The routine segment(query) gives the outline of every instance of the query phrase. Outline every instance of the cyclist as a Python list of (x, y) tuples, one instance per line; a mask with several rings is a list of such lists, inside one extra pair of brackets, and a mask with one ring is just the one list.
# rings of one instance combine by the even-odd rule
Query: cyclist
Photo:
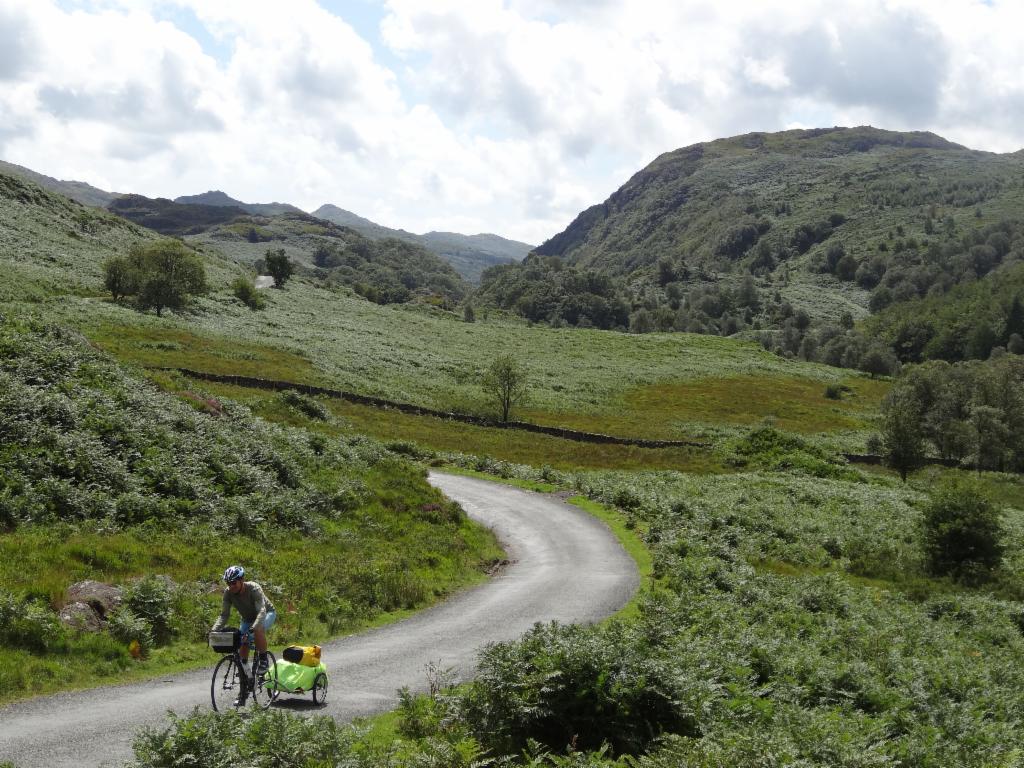
[(227, 586), (223, 593), (222, 611), (211, 631), (217, 631), (227, 623), (232, 606), (237, 610), (242, 620), (240, 626), (242, 641), (239, 654), (244, 664), (248, 660), (249, 644), (248, 635), (251, 628), (254, 636), (258, 657), (257, 674), (264, 674), (268, 668), (266, 632), (274, 625), (277, 616), (274, 607), (258, 583), (244, 580), (245, 571), (241, 565), (232, 565), (225, 570), (223, 578)]

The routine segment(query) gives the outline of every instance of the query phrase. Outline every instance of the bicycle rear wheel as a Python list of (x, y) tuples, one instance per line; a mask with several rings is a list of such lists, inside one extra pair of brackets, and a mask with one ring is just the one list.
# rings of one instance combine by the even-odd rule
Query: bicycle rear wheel
[[(272, 652), (267, 652), (268, 667), (267, 672), (261, 675), (256, 675), (256, 683), (251, 693), (253, 705), (261, 709), (266, 709), (279, 696), (279, 691), (276, 686), (276, 658)], [(254, 660), (253, 665), (253, 671), (258, 662)]]
[(235, 657), (225, 654), (215, 667), (211, 683), (211, 694), (212, 706), (215, 711), (226, 712), (245, 703), (246, 691), (246, 680), (245, 673)]

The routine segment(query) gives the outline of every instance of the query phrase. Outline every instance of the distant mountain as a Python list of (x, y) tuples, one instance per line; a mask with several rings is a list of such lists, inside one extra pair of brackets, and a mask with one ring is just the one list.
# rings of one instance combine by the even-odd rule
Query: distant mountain
[(305, 213), (300, 209), (290, 204), (277, 202), (262, 204), (246, 203), (232, 198), (222, 191), (214, 190), (202, 194), (187, 196), (181, 196), (174, 199), (174, 203), (220, 207), (231, 207), (238, 208), (249, 213), (266, 216), (272, 216), (284, 213)]
[(24, 167), (0, 160), (0, 171), (27, 179), (46, 189), (60, 193), (87, 206), (105, 208), (119, 195), (92, 186), (84, 182), (59, 180), (39, 173)]
[[(974, 152), (927, 132), (902, 133), (864, 127), (785, 131), (773, 134), (755, 133), (693, 145), (660, 156), (636, 174), (606, 200), (581, 212), (567, 228), (535, 249), (539, 255), (557, 255), (571, 264), (601, 268), (611, 273), (629, 273), (666, 256), (685, 259), (691, 267), (699, 264), (724, 269), (750, 251), (760, 237), (739, 238), (735, 244), (727, 243), (730, 228), (760, 220), (773, 227), (769, 239), (785, 247), (792, 228), (785, 225), (826, 216), (834, 210), (845, 211), (851, 224), (868, 236), (881, 224), (883, 231), (891, 216), (876, 216), (881, 192), (904, 174), (922, 178), (921, 192), (898, 207), (924, 202), (949, 203), (958, 208), (973, 206), (977, 195), (948, 195), (941, 184), (955, 184), (1006, 163), (987, 153)], [(882, 210), (895, 206), (881, 202)]]
[(249, 212), (235, 206), (201, 205), (179, 203), (163, 198), (148, 198), (142, 195), (130, 194), (115, 198), (108, 206), (109, 210), (135, 223), (166, 235), (179, 236), (199, 233), (214, 225), (229, 222), (241, 217), (250, 216)]
[(325, 204), (313, 212), (314, 216), (342, 226), (347, 226), (373, 239), (390, 237), (424, 246), (439, 255), (452, 265), (470, 283), (478, 283), (483, 270), (493, 265), (521, 261), (534, 246), (491, 234), (466, 235), (444, 232), (430, 232), (420, 235), (403, 230), (384, 227), (349, 211), (330, 204)]
[(338, 225), (352, 228), (364, 235), (376, 239), (387, 237), (394, 237), (408, 241), (418, 236), (404, 230), (391, 229), (375, 223), (356, 214), (331, 204), (326, 204), (312, 212), (313, 216), (329, 221)]

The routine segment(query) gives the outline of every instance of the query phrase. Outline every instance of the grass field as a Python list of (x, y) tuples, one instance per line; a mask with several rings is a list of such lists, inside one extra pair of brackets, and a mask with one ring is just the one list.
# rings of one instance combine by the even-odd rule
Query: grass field
[[(423, 307), (380, 307), (341, 291), (328, 291), (297, 280), (282, 291), (269, 291), (270, 307), (264, 312), (251, 312), (232, 298), (218, 295), (203, 300), (192, 314), (157, 319), (108, 302), (68, 298), (33, 306), (40, 314), (81, 328), (92, 340), (124, 362), (146, 366), (170, 366), (311, 383), (445, 410), (489, 414), (493, 411), (478, 383), (483, 370), (499, 352), (512, 352), (527, 367), (530, 381), (529, 401), (513, 415), (524, 420), (626, 436), (674, 439), (692, 436), (695, 429), (717, 425), (750, 425), (770, 417), (784, 428), (805, 433), (849, 432), (862, 443), (887, 384), (843, 370), (780, 358), (749, 342), (687, 334), (630, 335), (612, 332), (531, 327), (505, 319), (466, 323), (450, 313)], [(852, 392), (838, 402), (823, 396), (827, 384), (846, 384)]]

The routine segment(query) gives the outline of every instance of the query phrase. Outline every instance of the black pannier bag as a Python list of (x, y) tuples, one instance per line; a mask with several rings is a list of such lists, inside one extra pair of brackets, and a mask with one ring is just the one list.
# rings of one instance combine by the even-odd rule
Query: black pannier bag
[(231, 653), (240, 648), (241, 644), (241, 634), (238, 629), (229, 627), (222, 628), (224, 629), (209, 633), (209, 645), (213, 651), (226, 654)]
[(293, 663), (301, 663), (305, 650), (305, 648), (301, 646), (288, 646), (283, 651), (284, 660)]

